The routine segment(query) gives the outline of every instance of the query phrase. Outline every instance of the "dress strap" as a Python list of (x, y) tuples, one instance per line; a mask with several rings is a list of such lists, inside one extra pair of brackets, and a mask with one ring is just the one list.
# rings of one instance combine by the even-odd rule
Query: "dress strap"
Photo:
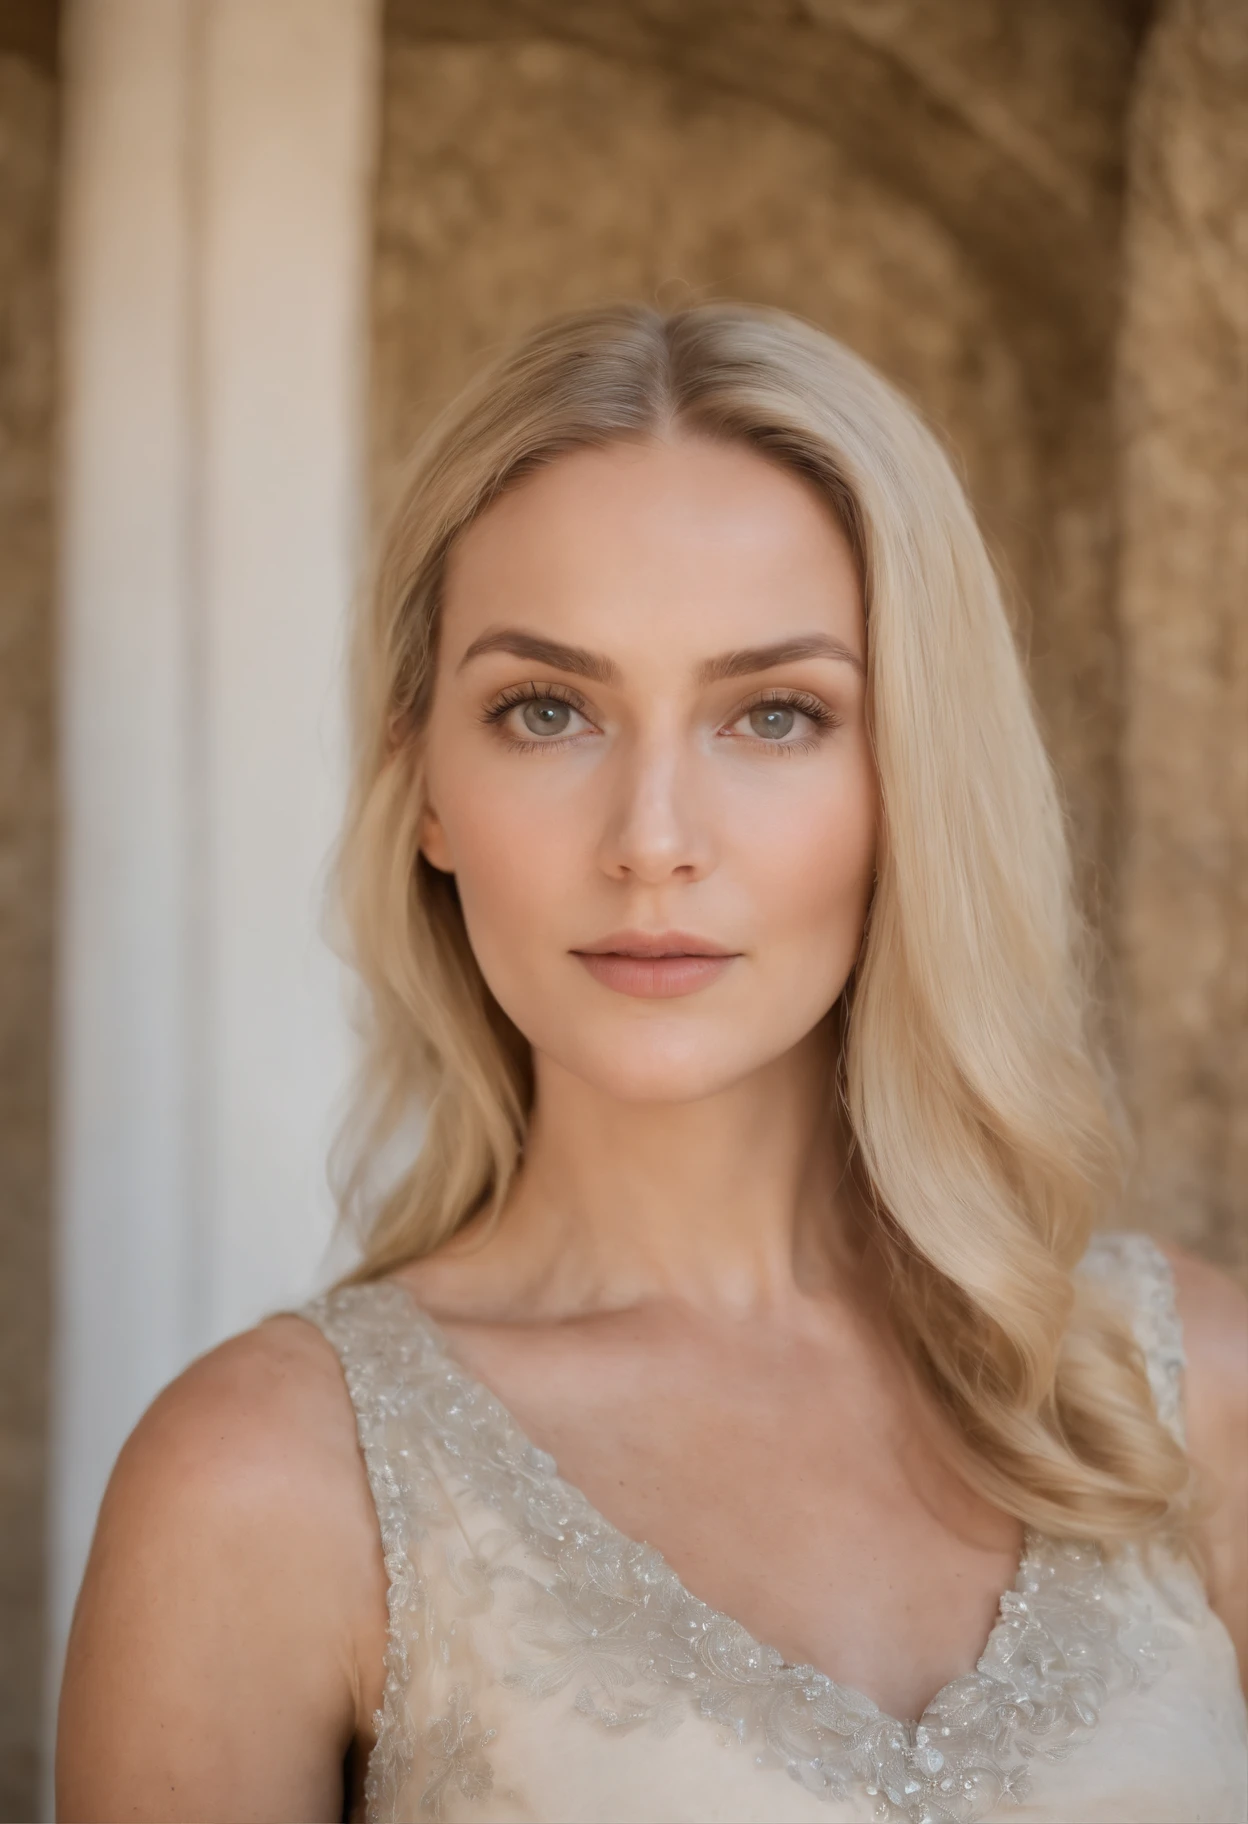
[(412, 1648), (418, 1643), (436, 1651), (437, 1620), (420, 1564), (419, 1544), (445, 1506), (441, 1483), (423, 1444), (418, 1408), (436, 1351), (436, 1340), (411, 1299), (397, 1285), (381, 1283), (335, 1289), (302, 1307), (299, 1314), (320, 1330), (337, 1353), (355, 1412), (359, 1441), (378, 1518), (386, 1572), (389, 1622), (382, 1706), (373, 1719), (377, 1738), (366, 1775), (366, 1814), (369, 1819), (393, 1818), (417, 1748), (407, 1692), (413, 1675)]
[(1143, 1355), (1158, 1416), (1180, 1444), (1185, 1443), (1183, 1381), (1186, 1359), (1171, 1266), (1153, 1239), (1139, 1232), (1111, 1232), (1094, 1235), (1080, 1268), (1126, 1309), (1137, 1344)]

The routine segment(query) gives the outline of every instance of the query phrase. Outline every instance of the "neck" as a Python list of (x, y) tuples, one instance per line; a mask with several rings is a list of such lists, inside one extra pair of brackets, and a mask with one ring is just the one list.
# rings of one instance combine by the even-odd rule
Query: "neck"
[[(850, 1268), (855, 1249), (844, 1136), (837, 1115), (827, 1029), (749, 1078), (720, 1093), (685, 1104), (625, 1103), (604, 1095), (540, 1055), (535, 1060), (535, 1104), (522, 1165), (498, 1227), (482, 1245), (534, 1315), (567, 1317), (669, 1299), (723, 1315), (759, 1314), (835, 1284)], [(470, 1230), (462, 1245), (475, 1246)]]

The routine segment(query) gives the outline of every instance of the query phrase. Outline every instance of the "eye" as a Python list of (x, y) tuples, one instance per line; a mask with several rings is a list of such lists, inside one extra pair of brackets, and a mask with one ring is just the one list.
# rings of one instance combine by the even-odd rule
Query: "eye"
[(757, 705), (749, 711), (747, 719), (754, 734), (766, 739), (782, 739), (791, 733), (796, 721), (796, 712), (791, 706), (773, 703)]
[(530, 683), (506, 689), (485, 708), (482, 719), (511, 747), (533, 749), (543, 745), (556, 746), (564, 738), (574, 737), (591, 725), (578, 694), (561, 685)]
[(565, 733), (570, 724), (574, 713), (569, 705), (552, 699), (537, 699), (528, 702), (521, 709), (520, 718), (526, 730), (539, 737)]
[(771, 693), (740, 710), (726, 732), (733, 735), (758, 741), (774, 748), (790, 752), (806, 752), (815, 747), (824, 732), (835, 725), (838, 719), (828, 705), (815, 696), (802, 692)]

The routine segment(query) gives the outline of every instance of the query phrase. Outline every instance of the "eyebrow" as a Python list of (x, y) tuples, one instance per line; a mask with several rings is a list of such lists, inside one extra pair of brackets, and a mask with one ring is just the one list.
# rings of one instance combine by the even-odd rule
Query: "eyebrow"
[(614, 683), (619, 677), (618, 666), (603, 656), (518, 629), (503, 629), (482, 635), (469, 645), (457, 669), (462, 670), (471, 660), (490, 652), (502, 652), (606, 684)]
[(834, 636), (818, 633), (795, 637), (763, 646), (733, 650), (706, 661), (699, 669), (699, 682), (709, 683), (742, 676), (811, 658), (828, 658), (846, 663), (865, 675), (865, 665), (849, 646)]
[[(707, 660), (699, 668), (698, 681), (705, 684), (748, 675), (811, 658), (827, 658), (846, 663), (865, 675), (865, 664), (848, 645), (831, 635), (816, 632), (757, 647), (736, 649)], [(470, 644), (459, 664), (460, 670), (475, 658), (491, 652), (503, 652), (608, 685), (619, 680), (619, 668), (605, 656), (518, 629), (503, 629), (484, 634)]]

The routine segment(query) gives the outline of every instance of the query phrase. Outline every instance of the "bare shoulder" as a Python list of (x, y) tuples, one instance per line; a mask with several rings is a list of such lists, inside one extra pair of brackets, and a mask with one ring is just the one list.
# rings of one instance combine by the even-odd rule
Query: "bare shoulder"
[(314, 1326), (293, 1316), (275, 1317), (229, 1340), (195, 1361), (156, 1398), (122, 1449), (101, 1509), (97, 1544), (106, 1546), (121, 1532), (178, 1539), (181, 1553), (207, 1554), (242, 1547), (248, 1559), (261, 1559), (281, 1540), (284, 1555), (305, 1552), (317, 1558), (371, 1540), (376, 1528), (357, 1440), (353, 1412), (336, 1356)]
[(1241, 1671), (1248, 1672), (1248, 1298), (1225, 1274), (1185, 1251), (1167, 1245), (1163, 1248), (1173, 1270), (1186, 1357), (1185, 1396), (1189, 1451), (1195, 1467), (1204, 1514), (1199, 1532), (1206, 1559), (1211, 1602), (1230, 1632), (1240, 1657)]
[(342, 1759), (371, 1716), (384, 1648), (385, 1580), (371, 1499), (356, 1439), (353, 1413), (336, 1357), (314, 1326), (292, 1316), (271, 1319), (199, 1358), (155, 1400), (123, 1448), (105, 1496), (72, 1627), (58, 1730), (58, 1806), (61, 1817), (168, 1817), (172, 1792), (186, 1817), (340, 1816)]
[(234, 1337), (197, 1359), (157, 1397), (129, 1438), (119, 1458), (109, 1497), (122, 1498), (132, 1484), (143, 1483), (142, 1493), (185, 1501), (191, 1484), (198, 1499), (208, 1498), (228, 1509), (234, 1502), (292, 1504), (319, 1490), (337, 1506), (358, 1474), (354, 1417), (338, 1362), (328, 1343), (314, 1326), (294, 1316), (279, 1316)]

